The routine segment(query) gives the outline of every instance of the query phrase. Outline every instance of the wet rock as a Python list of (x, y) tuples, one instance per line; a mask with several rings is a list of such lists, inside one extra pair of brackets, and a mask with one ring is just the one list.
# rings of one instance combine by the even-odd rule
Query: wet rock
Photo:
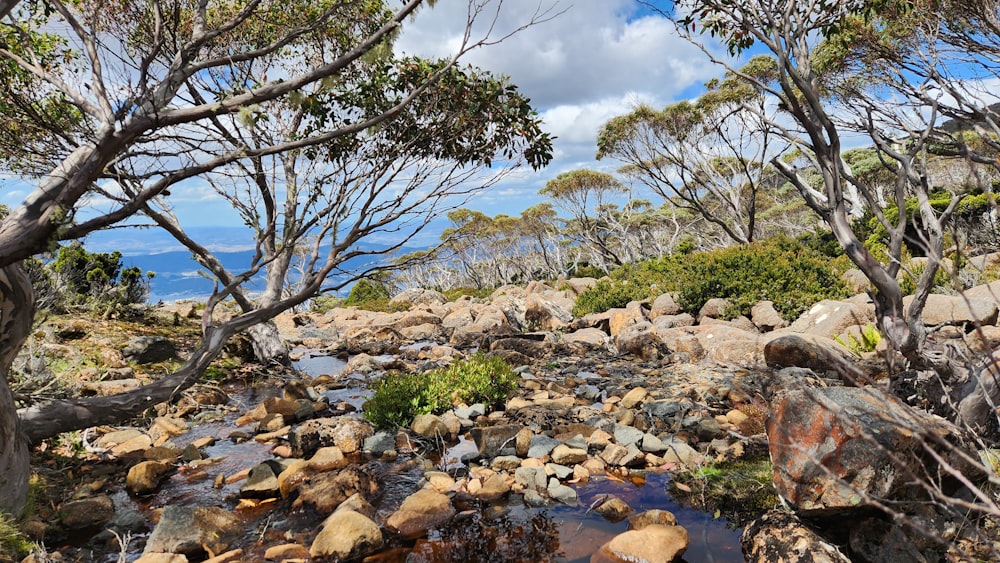
[(280, 463), (275, 460), (269, 460), (259, 464), (251, 469), (246, 482), (240, 489), (240, 496), (243, 498), (254, 498), (258, 499), (275, 498), (280, 496), (279, 484), (277, 476), (282, 473), (285, 468)]
[(386, 451), (394, 450), (396, 446), (395, 436), (388, 432), (380, 431), (369, 437), (364, 439), (363, 444), (363, 451), (377, 457), (381, 456)]
[(456, 483), (455, 479), (447, 473), (439, 471), (428, 471), (424, 473), (424, 486), (432, 489), (438, 492), (444, 493), (451, 489)]
[(935, 475), (944, 494), (951, 494), (963, 487), (924, 449), (930, 446), (954, 468), (974, 482), (984, 475), (966, 459), (976, 459), (975, 449), (962, 430), (944, 420), (914, 409), (874, 388), (852, 388), (836, 387), (789, 391), (780, 395), (767, 422), (770, 454), (774, 465), (774, 482), (776, 491), (803, 514), (822, 515), (850, 512), (865, 504), (865, 498), (881, 499), (893, 503), (922, 502), (928, 499), (916, 480), (928, 474)]
[(144, 550), (143, 554), (160, 553), (170, 553), (197, 556), (208, 552), (213, 554), (224, 552), (243, 532), (243, 526), (238, 517), (231, 512), (218, 507), (186, 507), (169, 505), (164, 507), (159, 522), (149, 537)]
[(411, 429), (415, 434), (425, 437), (444, 437), (449, 435), (449, 429), (441, 420), (438, 416), (431, 414), (425, 414), (423, 415), (417, 415), (414, 419), (411, 425)]
[(367, 422), (357, 418), (349, 417), (321, 418), (306, 421), (294, 428), (289, 434), (289, 443), (296, 457), (310, 457), (320, 448), (330, 446), (336, 446), (345, 454), (349, 454), (363, 450), (364, 440), (374, 434), (372, 426)]
[(614, 522), (618, 522), (626, 518), (633, 510), (629, 505), (619, 498), (615, 496), (607, 496), (602, 503), (593, 508), (599, 514), (607, 520)]
[(126, 489), (131, 493), (137, 495), (144, 495), (154, 492), (163, 478), (174, 469), (173, 465), (158, 461), (143, 461), (130, 468), (126, 478)]
[(561, 484), (558, 479), (553, 477), (549, 480), (546, 492), (550, 498), (563, 504), (572, 505), (578, 504), (578, 496), (575, 490), (568, 486)]
[(296, 559), (306, 560), (310, 555), (309, 549), (300, 544), (292, 543), (272, 546), (266, 549), (264, 555), (265, 559), (271, 561), (286, 561)]
[(676, 518), (674, 514), (666, 510), (658, 509), (651, 509), (629, 517), (628, 522), (628, 529), (633, 530), (638, 530), (646, 527), (650, 525), (656, 525), (671, 526), (676, 525)]
[(297, 507), (303, 505), (311, 506), (321, 512), (330, 513), (345, 500), (357, 494), (366, 499), (372, 498), (378, 494), (379, 490), (378, 479), (367, 472), (365, 468), (354, 465), (350, 465), (339, 471), (331, 471), (312, 475), (298, 487), (299, 494), (293, 505)]
[(478, 427), (474, 428), (469, 432), (478, 449), (480, 457), (487, 458), (495, 457), (499, 453), (501, 449), (509, 447), (514, 443), (514, 439), (523, 428), (517, 425), (495, 425), (497, 426)]
[(475, 492), (473, 496), (479, 500), (489, 502), (497, 500), (505, 496), (510, 490), (510, 486), (505, 477), (500, 474), (495, 474), (482, 481), (482, 484), (478, 491)]
[(363, 557), (372, 553), (379, 549), (383, 542), (382, 532), (379, 526), (369, 518), (352, 510), (338, 510), (328, 517), (322, 525), (322, 529), (313, 542), (309, 550), (309, 556), (320, 558), (331, 558), (335, 560), (345, 560)]
[(630, 530), (616, 536), (602, 547), (596, 557), (591, 560), (602, 561), (597, 557), (604, 556), (603, 561), (628, 562), (641, 561), (651, 563), (668, 563), (680, 558), (687, 548), (689, 543), (688, 532), (682, 527), (676, 526), (650, 525), (638, 530)]
[(429, 489), (422, 489), (405, 499), (397, 511), (390, 515), (386, 523), (387, 528), (406, 538), (416, 538), (424, 536), (431, 529), (446, 523), (454, 516), (455, 511), (449, 498), (445, 495)]
[(68, 501), (62, 504), (59, 511), (62, 523), (66, 528), (77, 529), (102, 525), (110, 521), (115, 516), (115, 509), (111, 498), (105, 495), (100, 495), (78, 500)]
[(772, 510), (756, 520), (746, 527), (740, 537), (744, 555), (749, 563), (849, 563), (850, 561), (836, 546), (824, 539), (792, 514), (784, 511)]

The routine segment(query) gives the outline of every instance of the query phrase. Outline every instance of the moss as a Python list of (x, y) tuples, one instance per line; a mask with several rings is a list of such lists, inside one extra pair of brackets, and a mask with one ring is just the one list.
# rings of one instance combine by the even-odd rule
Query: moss
[[(674, 479), (683, 486), (676, 489), (675, 495), (701, 509), (725, 518), (736, 525), (743, 525), (776, 506), (779, 501), (772, 484), (772, 466), (768, 457), (705, 465), (695, 470), (679, 473)], [(689, 493), (683, 489), (690, 489)]]
[(6, 514), (0, 513), (0, 560), (8, 560), (17, 561), (23, 558), (29, 553), (33, 546), (32, 542), (19, 530), (15, 523), (13, 518)]

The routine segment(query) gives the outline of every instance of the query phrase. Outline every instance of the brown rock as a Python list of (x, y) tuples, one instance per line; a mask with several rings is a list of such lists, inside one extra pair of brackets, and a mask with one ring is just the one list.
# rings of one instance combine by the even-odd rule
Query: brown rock
[(171, 464), (158, 461), (144, 461), (137, 464), (130, 469), (126, 478), (126, 488), (130, 493), (138, 495), (144, 495), (154, 492), (159, 485), (161, 479), (174, 470)]
[(671, 526), (676, 525), (676, 518), (674, 514), (666, 510), (656, 509), (651, 509), (629, 517), (628, 524), (628, 529), (633, 530), (638, 530), (650, 525), (658, 525)]
[(299, 487), (299, 494), (292, 506), (297, 507), (304, 505), (311, 506), (321, 512), (330, 513), (343, 502), (355, 494), (359, 494), (365, 498), (373, 498), (379, 491), (378, 479), (369, 474), (364, 468), (355, 465), (351, 465), (339, 471), (324, 472), (312, 476)]
[[(930, 294), (921, 313), (921, 318), (925, 324), (930, 325), (950, 324), (961, 325), (966, 323), (975, 324), (992, 325), (996, 324), (998, 315), (998, 305), (995, 299), (982, 299), (970, 297), (970, 292), (966, 291), (964, 295), (954, 296), (938, 294)], [(903, 307), (909, 307), (913, 300), (913, 296), (908, 296), (903, 299)], [(977, 295), (974, 290), (971, 295)]]
[(105, 524), (113, 518), (115, 513), (114, 505), (110, 497), (103, 495), (78, 500), (68, 501), (62, 504), (59, 511), (63, 525), (68, 528), (75, 529), (91, 527)]
[(593, 509), (604, 518), (612, 522), (618, 522), (626, 518), (633, 510), (629, 505), (619, 498), (614, 496), (607, 496), (603, 502)]
[(289, 433), (289, 442), (296, 457), (310, 457), (320, 448), (330, 446), (337, 446), (345, 455), (361, 451), (364, 439), (372, 435), (374, 431), (370, 424), (360, 419), (351, 417), (340, 417), (336, 418), (322, 418), (305, 421)]
[(850, 561), (836, 546), (826, 541), (814, 531), (806, 526), (791, 513), (776, 510), (772, 510), (753, 522), (744, 529), (741, 539), (744, 555), (749, 563), (849, 563)]
[(264, 556), (266, 560), (284, 561), (290, 559), (305, 559), (310, 557), (309, 549), (300, 544), (291, 543), (279, 545), (269, 547), (265, 552)]
[(639, 561), (651, 563), (668, 563), (677, 559), (686, 551), (689, 542), (688, 533), (683, 527), (674, 526), (651, 525), (639, 530), (630, 530), (616, 536), (601, 548), (601, 552), (611, 557), (612, 561), (630, 562)]
[(381, 547), (383, 539), (381, 530), (377, 524), (368, 517), (351, 510), (341, 510), (332, 514), (324, 521), (322, 529), (313, 542), (309, 550), (309, 555), (313, 557), (325, 557), (341, 560), (359, 558), (372, 553)]
[(391, 515), (386, 522), (386, 527), (407, 538), (415, 538), (423, 536), (431, 529), (447, 522), (454, 516), (455, 512), (450, 500), (447, 496), (429, 489), (421, 489), (406, 499), (404, 501), (398, 510)]
[(792, 323), (789, 329), (794, 332), (831, 338), (844, 332), (850, 325), (864, 325), (875, 321), (874, 305), (867, 303), (863, 303), (845, 301), (823, 300), (816, 304)]
[(447, 426), (438, 416), (431, 414), (423, 414), (415, 417), (411, 425), (411, 429), (415, 434), (425, 437), (444, 437), (449, 436), (450, 432)]

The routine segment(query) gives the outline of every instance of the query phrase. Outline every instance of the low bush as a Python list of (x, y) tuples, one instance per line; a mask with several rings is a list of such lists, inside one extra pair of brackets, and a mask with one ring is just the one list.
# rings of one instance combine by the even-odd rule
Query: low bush
[(730, 302), (729, 317), (748, 315), (752, 306), (761, 300), (770, 300), (785, 319), (792, 320), (819, 300), (843, 298), (850, 294), (841, 276), (848, 264), (845, 258), (833, 260), (787, 237), (775, 237), (762, 242), (710, 251), (682, 255), (676, 254), (640, 264), (622, 267), (611, 273), (610, 279), (601, 281), (593, 288), (580, 295), (574, 308), (574, 314), (581, 315), (625, 306), (629, 301), (654, 298), (664, 292), (676, 292), (679, 304), (685, 312), (695, 315), (710, 298), (725, 298)]
[(467, 360), (454, 362), (450, 367), (409, 374), (389, 373), (375, 382), (372, 396), (363, 406), (364, 417), (379, 428), (389, 428), (409, 425), (416, 416), (422, 414), (439, 414), (459, 404), (483, 403), (490, 406), (504, 401), (516, 387), (517, 377), (504, 359), (477, 354)]
[(354, 306), (360, 309), (377, 312), (395, 312), (407, 310), (408, 306), (404, 304), (391, 304), (389, 291), (385, 284), (376, 280), (361, 278), (353, 287), (347, 298), (343, 302), (343, 306)]

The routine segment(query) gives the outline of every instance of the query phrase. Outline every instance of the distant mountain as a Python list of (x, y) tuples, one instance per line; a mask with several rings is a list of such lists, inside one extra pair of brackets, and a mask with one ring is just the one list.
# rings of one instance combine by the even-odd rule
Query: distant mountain
[[(214, 281), (201, 266), (194, 261), (190, 252), (186, 250), (168, 234), (158, 229), (137, 229), (131, 228), (99, 232), (89, 235), (83, 244), (90, 252), (107, 252), (118, 250), (124, 255), (123, 262), (127, 268), (133, 266), (156, 274), (151, 283), (149, 301), (153, 303), (160, 301), (207, 298), (213, 290)], [(253, 240), (246, 229), (241, 227), (202, 227), (188, 230), (190, 235), (211, 249), (224, 266), (234, 272), (244, 271), (250, 264), (254, 251)], [(386, 258), (375, 256), (364, 256), (346, 262), (341, 268), (344, 272), (331, 281), (346, 279), (350, 272), (366, 268)], [(363, 249), (377, 251), (385, 248), (390, 244), (376, 240), (360, 245)], [(265, 287), (262, 275), (248, 283), (250, 292), (260, 291)], [(439, 238), (441, 230), (421, 234), (420, 241), (429, 241), (428, 246)], [(412, 252), (417, 247), (402, 249), (401, 253)]]

